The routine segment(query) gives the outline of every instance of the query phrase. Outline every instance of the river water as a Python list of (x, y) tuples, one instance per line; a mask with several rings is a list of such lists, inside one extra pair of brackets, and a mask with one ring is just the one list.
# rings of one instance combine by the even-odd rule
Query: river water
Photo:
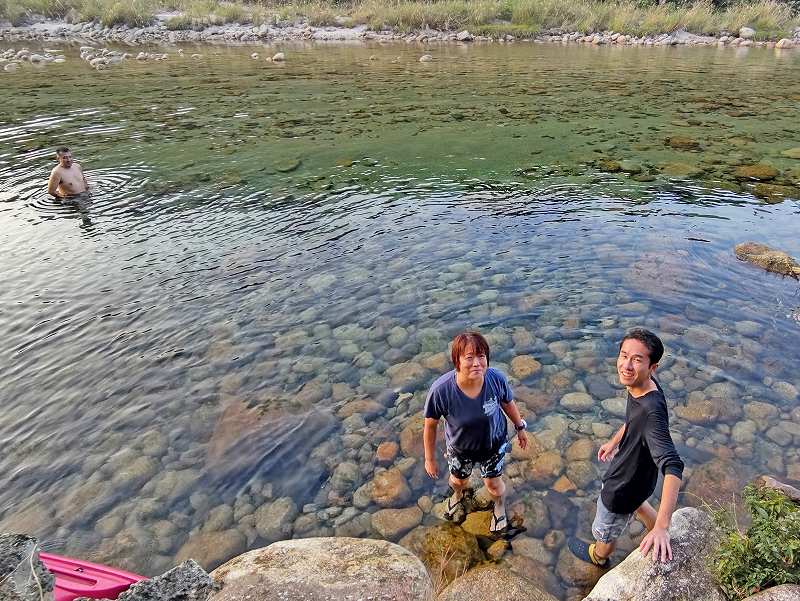
[[(753, 239), (800, 256), (800, 162), (781, 153), (800, 144), (800, 53), (760, 49), (614, 48), (516, 44), (504, 46), (288, 46), (285, 64), (264, 62), (276, 48), (189, 47), (163, 62), (129, 62), (96, 73), (68, 45), (65, 64), (2, 73), (0, 131), (0, 378), (2, 382), (0, 529), (32, 531), (48, 549), (154, 575), (187, 555), (203, 557), (207, 567), (278, 538), (338, 534), (399, 538), (401, 527), (387, 535), (368, 515), (382, 507), (370, 495), (372, 478), (386, 465), (402, 476), (383, 505), (407, 507), (439, 501), (447, 488), (424, 477), (414, 430), (428, 385), (448, 367), (447, 343), (458, 331), (477, 327), (492, 343), (492, 364), (508, 373), (544, 455), (510, 459), (511, 501), (527, 522), (532, 558), (558, 577), (550, 589), (565, 598), (580, 586), (557, 569), (562, 535), (587, 535), (602, 468), (591, 456), (619, 423), (624, 401), (613, 370), (617, 344), (625, 329), (640, 324), (660, 333), (668, 349), (659, 371), (669, 400), (674, 437), (687, 463), (683, 503), (718, 486), (717, 499), (759, 472), (800, 481), (800, 344), (799, 284), (737, 261), (733, 245)], [(69, 144), (92, 185), (93, 200), (74, 207), (58, 205), (45, 194), (55, 145)], [(743, 177), (742, 166), (769, 164), (779, 173), (765, 186)], [(378, 462), (375, 448), (385, 442), (403, 443), (398, 454)]]

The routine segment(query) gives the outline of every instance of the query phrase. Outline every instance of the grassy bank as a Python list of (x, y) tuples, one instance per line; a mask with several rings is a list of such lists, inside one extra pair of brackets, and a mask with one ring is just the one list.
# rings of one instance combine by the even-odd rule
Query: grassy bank
[(318, 0), (243, 2), (221, 2), (217, 0), (0, 0), (0, 16), (17, 25), (23, 24), (34, 15), (78, 21), (96, 21), (108, 26), (120, 24), (143, 26), (152, 23), (157, 12), (173, 10), (183, 14), (171, 18), (167, 24), (172, 29), (200, 28), (212, 24), (236, 23), (260, 25), (264, 23), (303, 19), (314, 25), (366, 25), (375, 30), (392, 29), (405, 32), (428, 28), (449, 31), (467, 29), (474, 34), (503, 34), (531, 35), (552, 28), (583, 32), (610, 30), (636, 36), (660, 34), (682, 29), (699, 34), (716, 34), (723, 30), (734, 32), (744, 25), (755, 28), (758, 40), (790, 37), (792, 29), (800, 24), (799, 1), (762, 0), (755, 2), (740, 2), (721, 7), (708, 2), (658, 4), (649, 0), (606, 2), (596, 0), (352, 0), (341, 2)]

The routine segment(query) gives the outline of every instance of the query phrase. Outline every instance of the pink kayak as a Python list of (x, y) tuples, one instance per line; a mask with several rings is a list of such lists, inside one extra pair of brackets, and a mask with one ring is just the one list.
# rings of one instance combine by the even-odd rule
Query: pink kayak
[(55, 601), (72, 601), (79, 597), (86, 597), (96, 599), (116, 599), (118, 595), (135, 583), (147, 579), (143, 576), (122, 570), (48, 553), (40, 553), (39, 557), (48, 569), (55, 577)]

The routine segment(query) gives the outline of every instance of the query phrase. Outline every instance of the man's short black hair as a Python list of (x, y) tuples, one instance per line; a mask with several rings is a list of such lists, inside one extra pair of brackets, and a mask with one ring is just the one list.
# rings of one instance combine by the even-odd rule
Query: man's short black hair
[(56, 148), (56, 153), (59, 157), (60, 156), (66, 153), (70, 152), (70, 151), (69, 147), (63, 146), (59, 146), (61, 147)]
[(649, 359), (651, 365), (659, 362), (663, 356), (664, 350), (664, 346), (659, 337), (652, 332), (643, 328), (635, 328), (628, 331), (624, 336), (620, 343), (620, 349), (625, 341), (629, 339), (634, 339), (639, 341), (645, 345), (649, 352)]

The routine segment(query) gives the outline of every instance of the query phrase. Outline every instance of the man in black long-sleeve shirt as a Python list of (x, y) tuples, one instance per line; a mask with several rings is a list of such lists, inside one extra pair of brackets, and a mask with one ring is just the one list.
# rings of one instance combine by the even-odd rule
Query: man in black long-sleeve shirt
[[(664, 561), (673, 558), (668, 529), (676, 503), (684, 465), (675, 449), (669, 430), (667, 407), (662, 389), (653, 377), (664, 350), (661, 340), (653, 333), (644, 329), (635, 329), (628, 332), (622, 341), (617, 362), (617, 369), (620, 381), (628, 391), (625, 423), (609, 441), (601, 446), (598, 452), (598, 460), (612, 462), (603, 479), (603, 485), (592, 530), (596, 543), (588, 544), (576, 538), (569, 540), (569, 547), (577, 557), (600, 566), (606, 565), (618, 539), (634, 514), (650, 530), (639, 545), (643, 555), (653, 548), (652, 558)], [(657, 513), (647, 500), (655, 490), (659, 470), (664, 476), (660, 507)]]

